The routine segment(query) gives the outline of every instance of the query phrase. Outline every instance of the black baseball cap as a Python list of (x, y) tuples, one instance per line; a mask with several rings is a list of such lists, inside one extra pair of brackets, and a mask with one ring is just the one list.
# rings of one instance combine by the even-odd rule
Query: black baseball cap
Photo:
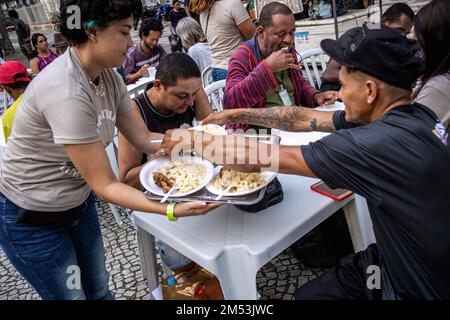
[(422, 50), (420, 45), (416, 40), (408, 39), (400, 32), (384, 25), (380, 25), (375, 28), (371, 27), (363, 26), (352, 42), (345, 44), (337, 40), (328, 39), (322, 40), (320, 44), (325, 53), (329, 55), (335, 61), (352, 69), (356, 69), (391, 85), (409, 90), (413, 88), (417, 79), (424, 72), (424, 64)]

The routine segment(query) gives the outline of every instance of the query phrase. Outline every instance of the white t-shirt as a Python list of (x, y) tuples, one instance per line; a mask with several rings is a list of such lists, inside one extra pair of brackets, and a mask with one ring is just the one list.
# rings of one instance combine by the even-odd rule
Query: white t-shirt
[(64, 144), (85, 144), (101, 141), (105, 147), (112, 141), (117, 115), (132, 110), (132, 103), (122, 79), (113, 69), (106, 69), (100, 76), (105, 85), (105, 96), (97, 95), (93, 86), (89, 84), (88, 77), (72, 47), (41, 72), (30, 84), (25, 92), (16, 114), (12, 133), (8, 140), (0, 170), (0, 191), (11, 201), (24, 209), (49, 212), (63, 211), (78, 206), (85, 201), (90, 192), (90, 188), (70, 160), (64, 149)]
[(239, 46), (244, 39), (237, 26), (250, 18), (248, 14), (240, 0), (220, 0), (215, 2), (211, 9), (203, 12), (200, 15), (200, 22), (203, 30), (206, 36), (211, 50), (212, 60), (212, 67), (217, 68), (228, 69), (228, 62), (234, 52)]

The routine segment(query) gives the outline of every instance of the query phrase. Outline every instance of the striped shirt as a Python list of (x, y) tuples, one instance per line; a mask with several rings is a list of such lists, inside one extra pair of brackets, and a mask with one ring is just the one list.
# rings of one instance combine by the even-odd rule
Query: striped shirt
[[(243, 108), (260, 108), (264, 107), (264, 102), (268, 93), (278, 87), (278, 84), (273, 73), (264, 59), (258, 46), (257, 33), (253, 38), (243, 43), (233, 54), (229, 62), (223, 105), (224, 109)], [(294, 86), (295, 94), (295, 105), (313, 108), (315, 107), (314, 96), (318, 91), (307, 82), (301, 74), (300, 70), (290, 69), (290, 76)], [(242, 129), (246, 130), (251, 126), (244, 124), (233, 125), (234, 129)], [(296, 53), (292, 52), (295, 59), (296, 59)]]

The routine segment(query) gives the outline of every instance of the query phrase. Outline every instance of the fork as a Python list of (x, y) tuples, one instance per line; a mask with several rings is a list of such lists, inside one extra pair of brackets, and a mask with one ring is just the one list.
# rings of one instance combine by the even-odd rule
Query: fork
[(176, 185), (174, 185), (165, 195), (161, 200), (160, 203), (165, 203), (170, 195), (177, 189), (178, 189)]
[(231, 183), (227, 188), (222, 191), (214, 200), (215, 201), (219, 201), (224, 195), (226, 193), (231, 189), (233, 185)]

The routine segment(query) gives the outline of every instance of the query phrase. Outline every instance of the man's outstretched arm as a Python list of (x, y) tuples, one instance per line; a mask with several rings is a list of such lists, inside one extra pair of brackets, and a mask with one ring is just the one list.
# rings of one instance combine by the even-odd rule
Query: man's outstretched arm
[(246, 123), (254, 125), (258, 125), (287, 131), (300, 132), (316, 131), (327, 132), (332, 132), (336, 131), (333, 122), (333, 118), (334, 112), (322, 111), (318, 111), (313, 109), (301, 107), (273, 107), (275, 108), (242, 109), (226, 110), (222, 112), (212, 114), (202, 121), (203, 124), (211, 123), (219, 125), (237, 123)]

